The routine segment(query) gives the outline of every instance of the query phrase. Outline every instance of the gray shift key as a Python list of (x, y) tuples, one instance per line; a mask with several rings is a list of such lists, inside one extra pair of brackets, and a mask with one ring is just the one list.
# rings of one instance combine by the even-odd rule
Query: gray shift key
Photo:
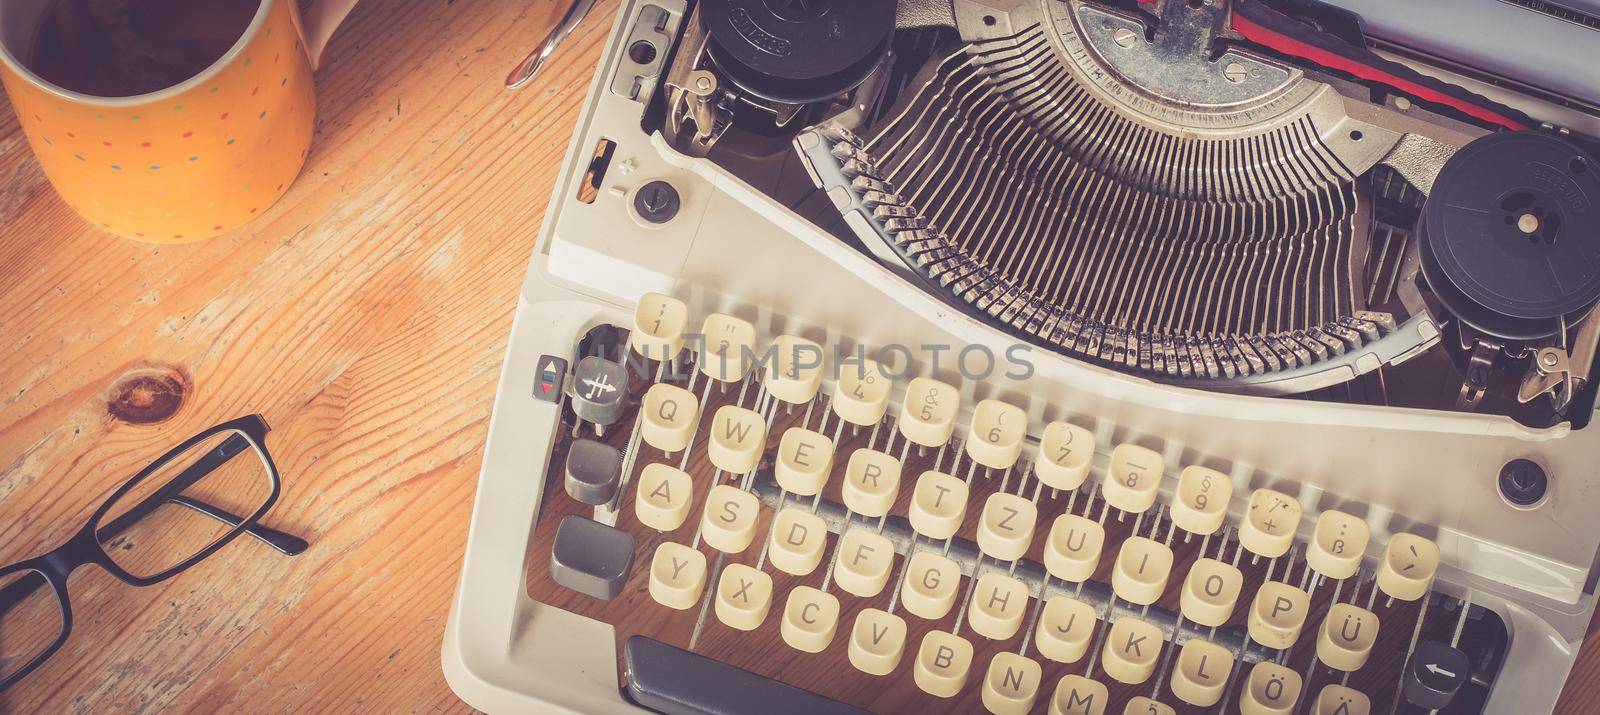
[(621, 451), (614, 447), (590, 439), (579, 439), (572, 443), (567, 454), (564, 485), (567, 493), (575, 500), (593, 506), (610, 504), (619, 486), (623, 457)]
[(551, 570), (554, 580), (562, 586), (598, 599), (609, 600), (619, 595), (628, 577), (634, 552), (634, 540), (631, 534), (578, 515), (568, 515), (559, 525), (554, 544), (551, 562)]

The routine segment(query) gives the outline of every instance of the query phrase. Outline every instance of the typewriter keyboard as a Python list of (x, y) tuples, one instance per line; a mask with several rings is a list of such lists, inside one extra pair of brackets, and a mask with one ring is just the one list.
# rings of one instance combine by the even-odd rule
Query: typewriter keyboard
[[(1286, 713), (1479, 712), (1501, 663), (1508, 636), (1497, 614), (1434, 589), (1440, 549), (1428, 538), (1342, 511), (1303, 506), (1299, 488), (1217, 470), (1227, 462), (1180, 464), (1164, 451), (1159, 435), (1120, 442), (1066, 404), (1045, 420), (1003, 399), (973, 399), (983, 388), (895, 375), (864, 359), (835, 364), (831, 350), (787, 334), (759, 345), (751, 322), (719, 313), (694, 318), (677, 299), (652, 294), (643, 300), (631, 327), (601, 326), (585, 336), (576, 355), (541, 357), (535, 398), (561, 403), (565, 423), (548, 468), (528, 581), (533, 598), (614, 625), (624, 687), (639, 704), (669, 711), (735, 711), (782, 702), (810, 712)], [(1337, 492), (1336, 475), (1302, 475), (1328, 490)]]

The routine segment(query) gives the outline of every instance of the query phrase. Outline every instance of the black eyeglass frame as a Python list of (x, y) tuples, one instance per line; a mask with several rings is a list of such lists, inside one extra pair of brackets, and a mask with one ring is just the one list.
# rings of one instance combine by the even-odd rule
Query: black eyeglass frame
[[(68, 542), (49, 552), (0, 569), (0, 579), (21, 572), (32, 572), (43, 579), (23, 577), (0, 590), (0, 614), (46, 583), (53, 589), (61, 615), (61, 631), (54, 642), (21, 668), (0, 680), (0, 693), (36, 670), (62, 647), (70, 635), (73, 621), (67, 585), (70, 574), (86, 564), (96, 564), (127, 584), (143, 587), (159, 583), (192, 567), (247, 531), (286, 555), (296, 555), (308, 546), (303, 539), (256, 524), (279, 498), (281, 487), (280, 475), (263, 441), (270, 427), (260, 415), (252, 414), (210, 427), (179, 444), (149, 464), (115, 491)], [(117, 564), (106, 551), (101, 539), (115, 537), (164, 504), (176, 504), (231, 525), (231, 530), (186, 560), (153, 576), (136, 576)], [(243, 451), (253, 449), (266, 468), (271, 488), (266, 500), (251, 514), (241, 518), (203, 502), (183, 496), (182, 492)], [(108, 524), (100, 524), (111, 508), (136, 486), (199, 443), (226, 432), (235, 432), (158, 490)]]

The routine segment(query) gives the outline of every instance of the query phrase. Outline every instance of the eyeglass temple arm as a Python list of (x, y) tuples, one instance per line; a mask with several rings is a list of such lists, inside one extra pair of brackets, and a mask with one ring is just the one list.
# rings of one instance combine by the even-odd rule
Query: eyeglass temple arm
[(237, 434), (233, 434), (193, 463), (162, 487), (96, 531), (96, 536), (102, 543), (125, 532), (141, 519), (190, 487), (230, 459), (251, 448), (249, 440)]
[[(288, 533), (257, 523), (247, 527), (244, 532), (287, 556), (295, 556), (306, 550), (309, 545), (306, 540)], [(237, 526), (243, 519), (221, 508), (187, 496), (179, 495), (168, 499), (168, 503), (184, 506), (214, 519), (232, 528)]]
[[(169, 483), (96, 532), (97, 539), (102, 542), (121, 534), (161, 505), (169, 503), (187, 507), (234, 528), (243, 520), (229, 512), (181, 493), (229, 459), (250, 448), (249, 440), (233, 434), (219, 446), (187, 468)], [(308, 547), (308, 542), (298, 537), (257, 523), (246, 527), (244, 532), (288, 556), (298, 555)], [(42, 574), (34, 570), (0, 590), (0, 613), (4, 612), (47, 583)]]

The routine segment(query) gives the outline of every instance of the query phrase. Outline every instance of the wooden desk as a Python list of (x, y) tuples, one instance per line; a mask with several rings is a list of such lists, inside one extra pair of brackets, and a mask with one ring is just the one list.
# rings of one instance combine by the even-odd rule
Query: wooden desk
[[(71, 640), (46, 667), (0, 698), (0, 712), (145, 711), (396, 712), (466, 710), (442, 680), (438, 647), (458, 573), (483, 442), (514, 303), (546, 201), (611, 15), (603, 7), (572, 37), (538, 83), (514, 94), (502, 90), (501, 78), (545, 33), (560, 10), (553, 1), (365, 0), (336, 38), (318, 78), (319, 134), (304, 173), (284, 199), (243, 231), (196, 245), (155, 247), (106, 236), (79, 219), (51, 192), (8, 109), (0, 115), (0, 564), (24, 558), (61, 543), (126, 476), (193, 431), (239, 414), (262, 412), (275, 428), (267, 440), (284, 476), (285, 493), (267, 522), (310, 539), (311, 549), (293, 560), (242, 539), (191, 571), (155, 588), (133, 589), (90, 567), (72, 580), (76, 626)], [(1600, 646), (1587, 651), (1565, 697), (1572, 711), (1600, 709)], [(174, 415), (147, 425), (130, 421), (165, 404), (172, 384), (181, 401)]]

